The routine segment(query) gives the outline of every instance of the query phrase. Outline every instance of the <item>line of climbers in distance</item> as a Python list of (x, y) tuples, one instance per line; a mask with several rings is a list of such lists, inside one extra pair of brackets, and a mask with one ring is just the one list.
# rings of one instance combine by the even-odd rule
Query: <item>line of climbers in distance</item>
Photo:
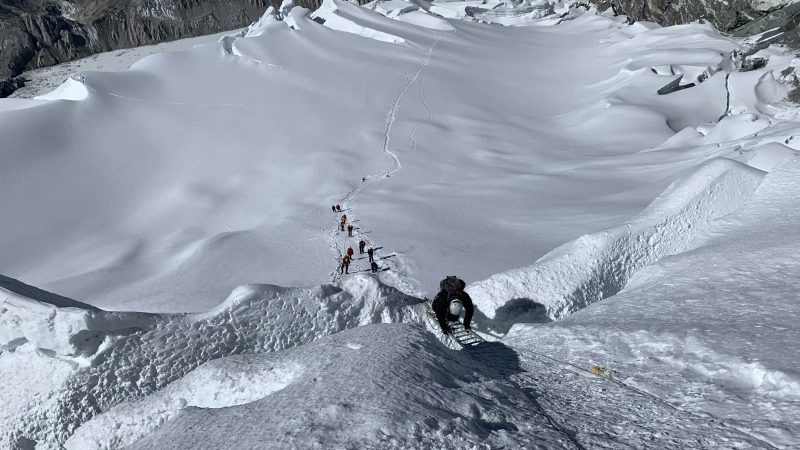
[[(367, 253), (369, 260), (372, 273), (377, 273), (380, 269), (380, 268), (374, 258), (375, 249), (371, 247), (365, 251), (366, 243), (362, 238), (359, 243), (359, 254)], [(339, 269), (341, 274), (349, 274), (349, 266), (355, 253), (351, 245), (346, 250), (341, 262)], [(353, 237), (353, 232), (354, 228), (352, 224), (347, 224), (348, 219), (346, 214), (343, 214), (340, 219), (340, 230), (345, 232), (345, 226), (347, 229), (348, 237)], [(342, 212), (341, 206), (338, 204), (331, 207), (334, 214)]]
[[(468, 331), (471, 329), (471, 321), (474, 311), (474, 307), (472, 299), (464, 290), (466, 283), (461, 279), (455, 276), (448, 276), (440, 282), (440, 289), (432, 302), (431, 307), (444, 334), (451, 334), (449, 322), (454, 322), (459, 320), (462, 313), (464, 313), (464, 329)], [(354, 254), (353, 246), (348, 246), (340, 264), (339, 270), (341, 274), (349, 274), (349, 266)], [(340, 231), (344, 232), (346, 227), (349, 238), (353, 236), (353, 224), (347, 224), (348, 219), (346, 214), (342, 214), (340, 221)], [(380, 269), (374, 258), (374, 250), (371, 246), (366, 252), (368, 256), (372, 272), (377, 273)], [(364, 255), (366, 243), (362, 238), (359, 242), (359, 254)], [(341, 205), (337, 204), (331, 207), (333, 214), (342, 213)]]

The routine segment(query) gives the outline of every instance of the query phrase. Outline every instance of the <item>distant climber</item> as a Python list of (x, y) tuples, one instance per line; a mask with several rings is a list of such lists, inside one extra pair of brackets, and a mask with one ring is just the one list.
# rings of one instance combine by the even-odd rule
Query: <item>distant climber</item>
[(371, 261), (371, 269), (372, 273), (375, 273), (379, 271), (379, 267), (377, 263), (373, 261), (372, 263)]
[(347, 229), (348, 231), (348, 236), (352, 237), (353, 235), (353, 225), (348, 225)]
[(440, 290), (433, 301), (432, 307), (444, 334), (449, 334), (448, 321), (457, 321), (464, 310), (464, 328), (469, 331), (471, 321), (474, 311), (474, 306), (471, 297), (463, 290), (466, 285), (464, 281), (455, 276), (449, 276), (440, 282)]
[(361, 254), (365, 253), (365, 249), (366, 243), (363, 239), (359, 243), (359, 254)]
[(335, 205), (330, 208), (332, 208), (332, 212), (336, 213), (336, 207)]
[(340, 268), (340, 273), (344, 274), (347, 273), (349, 274), (349, 269), (350, 261), (351, 259), (349, 255), (345, 255), (342, 259), (342, 262)]
[(354, 251), (352, 247), (348, 247), (346, 251), (348, 257), (352, 258)]
[(341, 212), (341, 208), (339, 204), (336, 204), (335, 207), (337, 212)]
[(369, 259), (370, 262), (374, 262), (374, 257), (373, 259), (374, 254), (374, 250), (371, 246), (367, 251)]
[(347, 216), (343, 214), (340, 220), (341, 231), (345, 231), (345, 225), (347, 221)]

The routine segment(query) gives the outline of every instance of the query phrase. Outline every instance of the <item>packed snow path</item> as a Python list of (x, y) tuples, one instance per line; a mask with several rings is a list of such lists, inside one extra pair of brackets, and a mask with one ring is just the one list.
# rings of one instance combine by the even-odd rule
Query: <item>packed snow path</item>
[[(393, 163), (392, 167), (377, 174), (372, 174), (362, 177), (361, 181), (335, 204), (343, 206), (341, 213), (335, 213), (337, 219), (336, 228), (331, 241), (337, 255), (337, 270), (332, 273), (333, 282), (340, 280), (342, 276), (341, 270), (338, 270), (347, 248), (358, 249), (358, 241), (363, 240), (367, 243), (366, 248), (373, 248), (376, 252), (374, 257), (376, 262), (380, 261), (379, 266), (379, 272), (389, 270), (395, 272), (390, 276), (380, 277), (387, 283), (396, 287), (404, 292), (414, 292), (418, 289), (415, 282), (409, 278), (401, 263), (395, 263), (399, 258), (389, 261), (389, 257), (396, 257), (401, 256), (396, 254), (380, 256), (376, 253), (384, 248), (379, 246), (368, 238), (369, 230), (365, 228), (363, 224), (356, 225), (359, 220), (355, 218), (353, 201), (369, 184), (382, 181), (390, 177), (403, 168), (396, 153), (391, 150), (390, 144), (393, 124), (396, 120), (400, 105), (408, 89), (420, 80), (420, 76), (429, 64), (439, 42), (440, 35), (436, 34), (434, 41), (427, 53), (425, 59), (412, 76), (405, 76), (407, 81), (389, 108), (386, 114), (386, 125), (382, 150), (391, 157)], [(363, 261), (367, 257), (359, 252), (359, 256), (351, 262), (351, 273), (372, 271), (370, 267), (360, 263), (354, 264), (355, 260)], [(348, 220), (343, 231), (340, 224), (341, 214), (348, 214)], [(354, 226), (354, 232), (352, 236), (340, 234), (346, 232), (348, 224)], [(414, 128), (409, 136), (416, 148), (416, 143), (413, 139)], [(424, 103), (420, 84), (420, 100)], [(433, 113), (428, 109), (430, 118)]]

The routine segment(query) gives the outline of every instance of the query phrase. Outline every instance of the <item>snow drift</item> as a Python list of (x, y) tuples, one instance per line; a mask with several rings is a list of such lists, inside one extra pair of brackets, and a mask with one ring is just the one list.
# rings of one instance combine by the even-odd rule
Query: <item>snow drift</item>
[(628, 223), (615, 228), (587, 235), (554, 250), (533, 265), (494, 275), (488, 279), (468, 286), (467, 290), (483, 313), (492, 319), (500, 307), (511, 300), (523, 299), (544, 305), (553, 320), (560, 319), (594, 302), (615, 294), (624, 287), (633, 273), (665, 256), (685, 249), (690, 239), (707, 228), (709, 220), (726, 215), (742, 205), (757, 187), (763, 175), (761, 171), (728, 159), (716, 159), (696, 170), (685, 179), (674, 184), (640, 214)]
[[(42, 337), (32, 336), (32, 330), (25, 331), (30, 340), (22, 345), (17, 337), (14, 351), (23, 351), (43, 341), (53, 348), (70, 352), (79, 344), (78, 350), (85, 349), (86, 334), (107, 336), (102, 347), (92, 346), (91, 365), (74, 365), (60, 383), (49, 386), (49, 395), (31, 404), (13, 405), (18, 414), (4, 419), (0, 426), (0, 446), (13, 448), (31, 440), (47, 448), (56, 448), (68, 438), (76, 426), (103, 410), (124, 400), (138, 398), (162, 388), (207, 361), (234, 354), (277, 351), (310, 342), (321, 337), (369, 323), (384, 322), (423, 322), (425, 311), (419, 301), (380, 283), (373, 276), (359, 275), (348, 279), (339, 286), (330, 285), (313, 288), (285, 288), (267, 285), (244, 286), (235, 290), (226, 301), (212, 311), (199, 314), (171, 315), (146, 315), (98, 312), (88, 309), (48, 307), (46, 312), (59, 333)], [(20, 315), (0, 314), (0, 330), (17, 330)], [(8, 360), (14, 354), (4, 351), (0, 356), (0, 365), (5, 373), (19, 369)], [(30, 311), (33, 300), (16, 299), (13, 312)], [(48, 330), (41, 318), (27, 313), (24, 325), (39, 322), (35, 330)], [(117, 320), (98, 320), (96, 314), (107, 314)], [(47, 358), (50, 352), (39, 355), (27, 355), (31, 358)]]

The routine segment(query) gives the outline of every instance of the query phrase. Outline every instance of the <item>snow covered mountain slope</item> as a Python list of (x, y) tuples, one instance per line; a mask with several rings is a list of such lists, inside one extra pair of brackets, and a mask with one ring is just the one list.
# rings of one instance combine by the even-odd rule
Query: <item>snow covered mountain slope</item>
[[(48, 96), (0, 101), (0, 206), (6, 219), (0, 222), (0, 376), (9, 383), (0, 385), (0, 447), (21, 448), (170, 448), (268, 445), (462, 448), (468, 446), (643, 448), (790, 448), (800, 441), (796, 339), (797, 277), (797, 111), (782, 100), (795, 78), (793, 55), (771, 47), (766, 67), (741, 73), (740, 43), (700, 24), (663, 28), (542, 1), (516, 8), (497, 2), (381, 2), (363, 7), (331, 0), (312, 15), (288, 2), (247, 29), (190, 51), (149, 56), (125, 72), (77, 74)], [(456, 354), (434, 340), (420, 297), (453, 272), (468, 280), (477, 305), (476, 328), (503, 340)], [(340, 256), (363, 239), (376, 250), (380, 272), (367, 276), (367, 256), (356, 254), (349, 274), (336, 273)], [(339, 230), (338, 202), (355, 228), (352, 237)], [(677, 81), (685, 88), (663, 95), (656, 91)], [(48, 374), (34, 381), (22, 367)], [(362, 327), (380, 321), (406, 324)]]
[(24, 72), (19, 76), (26, 80), (24, 86), (14, 91), (9, 97), (16, 98), (30, 98), (45, 94), (55, 89), (73, 74), (86, 71), (119, 71), (129, 69), (132, 64), (145, 57), (154, 54), (169, 51), (189, 50), (196, 45), (214, 43), (224, 36), (231, 34), (230, 30), (227, 32), (176, 40), (138, 47), (121, 49), (97, 54), (65, 63)]
[[(391, 270), (380, 276), (408, 293), (427, 294), (443, 274), (456, 273), (471, 281), (532, 262), (555, 247), (588, 232), (611, 227), (639, 212), (679, 174), (730, 150), (728, 146), (647, 153), (682, 129), (715, 121), (727, 110), (726, 72), (718, 72), (697, 87), (660, 97), (654, 92), (680, 72), (688, 82), (734, 65), (729, 53), (739, 44), (700, 24), (661, 30), (645, 24), (628, 25), (621, 19), (587, 14), (554, 27), (502, 27), (441, 19), (415, 7), (404, 15), (332, 1), (312, 18), (296, 7), (280, 22), (271, 13), (247, 32), (195, 50), (149, 56), (125, 72), (77, 74), (58, 101), (4, 100), (0, 105), (0, 148), (5, 162), (0, 173), (8, 188), (0, 192), (0, 203), (12, 221), (3, 222), (0, 243), (0, 273), (103, 308), (163, 312), (199, 312), (213, 307), (235, 287), (260, 281), (295, 287), (330, 283), (341, 252), (364, 237)], [(342, 201), (357, 229), (353, 239), (337, 239), (336, 222), (329, 205)], [(465, 9), (468, 4), (447, 3), (447, 7)], [(415, 20), (398, 20), (413, 11)]]
[(687, 410), (712, 414), (748, 432), (757, 434), (777, 446), (795, 446), (800, 438), (800, 354), (795, 344), (800, 338), (800, 329), (797, 325), (800, 263), (797, 256), (800, 240), (797, 227), (800, 222), (800, 155), (781, 164), (769, 173), (749, 201), (735, 213), (713, 222), (705, 234), (689, 243), (689, 251), (667, 258), (637, 273), (621, 293), (579, 312), (562, 321), (544, 326), (515, 325), (504, 342), (515, 347), (526, 348), (584, 367), (599, 364), (614, 370), (616, 376)]

